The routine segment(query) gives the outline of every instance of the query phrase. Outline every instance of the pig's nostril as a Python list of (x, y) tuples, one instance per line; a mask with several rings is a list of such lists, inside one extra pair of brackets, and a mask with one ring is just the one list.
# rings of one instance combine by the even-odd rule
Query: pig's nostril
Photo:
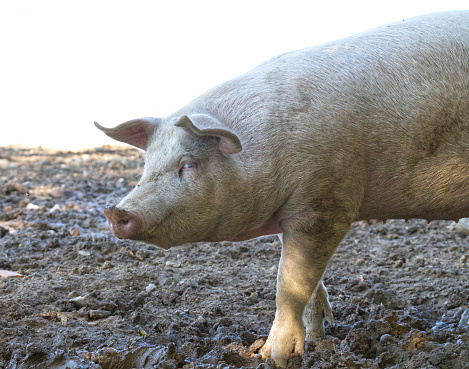
[(104, 213), (108, 220), (112, 230), (115, 235), (119, 238), (131, 238), (136, 235), (140, 232), (141, 224), (140, 220), (130, 212), (120, 209), (116, 207), (110, 207), (105, 209)]

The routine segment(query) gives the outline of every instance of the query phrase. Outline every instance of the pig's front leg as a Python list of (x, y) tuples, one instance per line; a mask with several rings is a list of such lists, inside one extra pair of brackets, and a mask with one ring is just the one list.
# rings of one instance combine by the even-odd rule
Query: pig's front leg
[[(328, 294), (323, 282), (324, 281), (320, 281), (310, 300), (309, 301), (306, 306), (303, 315), (303, 321), (306, 331), (306, 341), (313, 341), (325, 335), (324, 324), (324, 319), (332, 325), (333, 323), (333, 317), (330, 304), (328, 298)], [(278, 234), (281, 243), (283, 244), (283, 234)]]
[(277, 280), (277, 309), (274, 321), (268, 338), (261, 352), (263, 358), (271, 357), (277, 365), (282, 367), (286, 366), (288, 359), (293, 355), (302, 355), (304, 351), (305, 337), (302, 319), (305, 307), (321, 280), (326, 267), (330, 259), (341, 240), (350, 227), (350, 222), (319, 222), (320, 226), (315, 227), (314, 232), (309, 233), (301, 232), (284, 232), (284, 239)]

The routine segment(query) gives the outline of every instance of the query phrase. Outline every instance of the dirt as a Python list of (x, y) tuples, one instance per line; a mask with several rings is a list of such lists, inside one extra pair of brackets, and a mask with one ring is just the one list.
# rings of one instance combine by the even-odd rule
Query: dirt
[[(0, 269), (20, 273), (20, 277), (0, 277), (0, 368), (70, 368), (276, 368), (272, 361), (263, 362), (258, 352), (267, 336), (275, 313), (275, 281), (281, 246), (275, 235), (245, 242), (186, 245), (166, 251), (138, 242), (118, 240), (111, 234), (103, 215), (103, 207), (114, 204), (136, 184), (143, 162), (137, 150), (105, 147), (80, 152), (56, 152), (39, 149), (0, 148)], [(326, 337), (316, 342), (308, 342), (306, 355), (290, 359), (288, 368), (469, 368), (469, 244), (466, 236), (448, 228), (450, 221), (435, 222), (394, 220), (386, 222), (356, 222), (331, 261), (325, 277), (335, 319), (334, 326), (326, 325)]]

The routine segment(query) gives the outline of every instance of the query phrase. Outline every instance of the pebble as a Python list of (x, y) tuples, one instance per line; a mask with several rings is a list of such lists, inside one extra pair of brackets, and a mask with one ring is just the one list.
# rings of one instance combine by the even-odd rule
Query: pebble
[(0, 226), (0, 238), (4, 237), (8, 232), (9, 234), (9, 231), (7, 229)]
[(26, 205), (26, 209), (29, 210), (35, 210), (39, 209), (39, 206), (35, 204), (31, 203), (29, 203)]
[(166, 261), (165, 265), (167, 266), (165, 267), (178, 268), (179, 268), (183, 265), (180, 262)]
[(90, 310), (89, 313), (89, 318), (92, 319), (101, 319), (106, 318), (111, 315), (111, 313), (110, 311), (102, 310)]
[(218, 329), (218, 327), (223, 326), (228, 327), (232, 325), (232, 320), (230, 318), (226, 317), (222, 317), (215, 323), (213, 328), (216, 329)]
[(58, 210), (60, 210), (60, 206), (59, 204), (55, 204), (49, 211), (49, 213), (53, 213)]
[(458, 328), (463, 329), (469, 330), (469, 309), (466, 309), (462, 315), (458, 324)]
[(102, 269), (109, 269), (114, 267), (114, 265), (109, 261), (105, 261), (102, 267)]
[(111, 313), (117, 310), (118, 309), (118, 305), (112, 301), (106, 301), (101, 304), (101, 309), (103, 310), (110, 311)]
[(54, 198), (64, 197), (64, 190), (60, 189), (62, 188), (54, 187), (49, 191), (49, 195)]
[(78, 271), (80, 275), (89, 274), (91, 272), (91, 268), (87, 265), (81, 265), (78, 269)]
[(69, 232), (71, 236), (76, 237), (80, 235), (80, 231), (79, 230), (75, 228), (75, 229), (70, 230)]
[(144, 249), (139, 249), (135, 254), (135, 255), (138, 260), (142, 261), (148, 257), (150, 255), (148, 251)]
[(129, 167), (129, 162), (125, 159), (119, 158), (118, 158), (111, 160), (112, 161), (107, 164), (108, 169), (119, 170), (123, 170)]
[(392, 335), (388, 334), (383, 334), (380, 338), (380, 344), (386, 345), (395, 344), (398, 342), (396, 340)]
[(0, 170), (4, 170), (9, 169), (11, 164), (9, 160), (7, 159), (0, 159)]
[(25, 187), (19, 183), (12, 181), (10, 181), (6, 183), (4, 187), (4, 190), (7, 194), (13, 192), (23, 193), (27, 193), (27, 191)]
[(76, 291), (72, 291), (68, 294), (67, 298), (70, 300), (74, 298), (79, 296), (79, 295)]
[(72, 269), (72, 273), (75, 275), (80, 275), (89, 274), (91, 270), (89, 266), (87, 265), (81, 265), (80, 267), (76, 267)]
[(465, 235), (469, 235), (469, 218), (461, 218), (457, 223), (455, 222), (448, 226), (449, 229), (454, 232), (457, 233)]
[(149, 293), (155, 289), (156, 289), (156, 285), (152, 283), (150, 283), (145, 289), (147, 293)]
[(27, 355), (43, 354), (47, 352), (47, 351), (44, 346), (37, 342), (31, 342), (33, 343), (28, 343), (28, 345), (26, 347), (26, 352), (29, 354)]
[(84, 296), (78, 296), (69, 300), (75, 307), (79, 308), (86, 307), (88, 304), (89, 295), (88, 294)]
[(202, 324), (207, 324), (207, 320), (202, 316), (200, 314), (197, 318), (197, 321), (201, 323)]

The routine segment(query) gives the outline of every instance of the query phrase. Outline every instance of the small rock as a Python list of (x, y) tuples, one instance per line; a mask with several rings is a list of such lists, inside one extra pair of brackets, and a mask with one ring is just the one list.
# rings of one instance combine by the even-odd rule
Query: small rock
[(393, 233), (391, 233), (387, 235), (387, 238), (390, 240), (395, 240), (400, 238), (399, 234)]
[(448, 226), (449, 229), (454, 232), (463, 235), (469, 235), (469, 218), (461, 218), (457, 223), (455, 222)]
[(156, 285), (152, 283), (150, 283), (145, 289), (147, 293), (149, 293), (155, 289), (156, 289)]
[(114, 265), (109, 261), (105, 261), (102, 267), (102, 269), (109, 269), (114, 267)]
[(124, 187), (125, 183), (125, 182), (124, 178), (121, 178), (117, 180), (115, 186), (116, 188), (120, 188)]
[(7, 159), (0, 159), (0, 170), (5, 170), (10, 168), (10, 161)]
[(60, 210), (60, 206), (59, 204), (55, 204), (49, 211), (49, 213), (53, 213), (57, 211), (58, 210)]
[(380, 344), (385, 345), (389, 345), (398, 343), (397, 342), (397, 341), (392, 335), (388, 334), (383, 334), (380, 338)]
[(458, 324), (458, 328), (463, 329), (469, 330), (469, 309), (466, 309), (462, 315), (460, 320)]
[(416, 268), (420, 268), (425, 266), (425, 260), (423, 258), (419, 257), (417, 257), (414, 262), (413, 265)]
[(143, 249), (139, 249), (135, 254), (135, 256), (138, 260), (142, 261), (148, 257), (149, 256), (149, 252), (147, 250)]
[(221, 326), (223, 326), (227, 327), (232, 325), (232, 320), (230, 318), (226, 317), (222, 317), (215, 323), (214, 328), (215, 329), (216, 329)]
[(89, 296), (88, 294), (84, 296), (78, 296), (69, 300), (76, 308), (80, 308), (85, 307), (88, 305)]
[(74, 298), (79, 296), (79, 294), (75, 291), (71, 291), (68, 295), (67, 297), (69, 300), (74, 299)]
[(129, 165), (129, 163), (127, 160), (120, 158), (115, 158), (117, 159), (113, 159), (107, 164), (108, 169), (117, 170), (122, 170), (126, 169)]
[(397, 260), (394, 264), (394, 267), (397, 268), (402, 268), (404, 265), (404, 261), (401, 259)]
[(64, 196), (64, 191), (60, 188), (54, 187), (49, 191), (49, 195), (54, 198), (58, 198)]
[(118, 309), (118, 305), (112, 301), (106, 301), (101, 304), (101, 309), (103, 310), (110, 311), (111, 313), (117, 310)]
[(102, 310), (90, 310), (89, 313), (89, 318), (92, 319), (101, 319), (106, 318), (111, 315), (111, 313), (110, 311)]
[(423, 347), (429, 339), (427, 335), (423, 332), (417, 330), (413, 330), (408, 334), (406, 335), (405, 340), (405, 349), (411, 352), (415, 350)]
[(147, 296), (147, 292), (143, 292), (142, 290), (136, 297), (133, 302), (137, 305), (143, 305)]
[(46, 348), (39, 343), (37, 342), (31, 342), (33, 343), (28, 343), (28, 345), (26, 347), (26, 351), (28, 354), (29, 355), (34, 355), (43, 354), (47, 353), (47, 352)]
[(338, 338), (334, 337), (324, 337), (322, 338), (321, 338), (315, 342), (315, 349), (318, 351), (324, 350), (328, 350), (334, 352), (339, 345), (340, 345), (340, 341)]
[(203, 316), (200, 315), (197, 317), (197, 321), (200, 323), (205, 325), (206, 323), (207, 325), (207, 321)]
[(89, 274), (91, 271), (90, 267), (87, 265), (82, 265), (78, 267), (78, 274), (82, 275)]
[(71, 236), (76, 237), (80, 235), (80, 231), (79, 230), (75, 228), (75, 229), (70, 230), (69, 232)]
[(39, 206), (35, 204), (31, 203), (29, 203), (26, 205), (26, 209), (29, 210), (35, 210), (39, 209)]
[(453, 245), (449, 247), (448, 250), (450, 252), (455, 252), (459, 251), (459, 246), (457, 245)]
[(166, 267), (175, 268), (179, 268), (183, 265), (180, 262), (166, 261), (166, 264), (165, 262)]
[(9, 193), (13, 192), (24, 193), (22, 194), (27, 193), (27, 191), (25, 187), (18, 183), (13, 181), (10, 181), (5, 184), (4, 189), (5, 193), (9, 194)]

